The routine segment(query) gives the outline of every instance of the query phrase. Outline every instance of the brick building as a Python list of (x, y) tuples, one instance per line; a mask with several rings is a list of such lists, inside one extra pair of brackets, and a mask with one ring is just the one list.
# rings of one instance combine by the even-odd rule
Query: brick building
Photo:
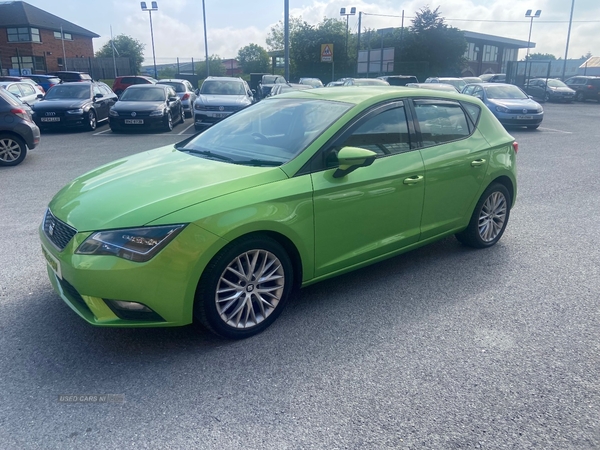
[(0, 2), (0, 74), (35, 73), (43, 73), (60, 70), (69, 70), (65, 58), (94, 57), (92, 38), (100, 37), (97, 34), (22, 1)]

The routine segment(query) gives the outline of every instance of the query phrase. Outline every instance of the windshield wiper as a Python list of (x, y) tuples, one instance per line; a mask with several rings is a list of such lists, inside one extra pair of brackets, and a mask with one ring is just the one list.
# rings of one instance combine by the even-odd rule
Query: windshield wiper
[(237, 164), (245, 165), (266, 166), (279, 166), (283, 164), (283, 162), (268, 160), (254, 159), (250, 159), (252, 160), (239, 160), (234, 162)]
[(215, 153), (212, 152), (208, 150), (200, 150), (184, 148), (181, 148), (177, 150), (179, 150), (185, 152), (189, 152), (189, 153), (202, 155), (211, 158), (235, 163), (236, 161), (229, 157)]

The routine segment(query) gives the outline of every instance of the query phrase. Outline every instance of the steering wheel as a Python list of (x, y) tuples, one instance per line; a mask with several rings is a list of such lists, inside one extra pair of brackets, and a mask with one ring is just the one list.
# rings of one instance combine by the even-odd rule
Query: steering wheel
[(265, 143), (269, 143), (269, 139), (264, 135), (260, 133), (256, 132), (250, 134), (259, 141), (261, 141)]

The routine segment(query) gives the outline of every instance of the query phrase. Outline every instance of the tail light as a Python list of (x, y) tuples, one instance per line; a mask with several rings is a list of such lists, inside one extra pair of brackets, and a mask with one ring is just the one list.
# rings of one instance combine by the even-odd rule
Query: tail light
[(10, 112), (11, 113), (23, 119), (28, 121), (32, 121), (32, 119), (30, 113), (26, 110), (19, 108), (14, 108), (16, 109), (11, 109)]
[(586, 87), (589, 89), (594, 89), (594, 86), (592, 85), (587, 85)]
[(181, 99), (182, 101), (185, 100), (189, 99), (190, 97), (189, 93), (185, 93)]
[(512, 144), (514, 152), (516, 153), (514, 154), (518, 153), (519, 145), (517, 141), (514, 141)]

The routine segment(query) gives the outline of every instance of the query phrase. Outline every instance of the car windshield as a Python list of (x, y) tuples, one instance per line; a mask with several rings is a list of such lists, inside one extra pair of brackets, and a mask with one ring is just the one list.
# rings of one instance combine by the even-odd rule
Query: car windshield
[(440, 83), (449, 84), (457, 88), (459, 91), (462, 90), (467, 83), (464, 80), (460, 79), (455, 80), (451, 79), (446, 79), (440, 78), (439, 81)]
[(242, 82), (236, 81), (218, 81), (206, 81), (202, 84), (200, 92), (201, 94), (216, 95), (244, 95), (245, 93), (244, 86)]
[(86, 99), (90, 98), (90, 86), (85, 84), (84, 85), (78, 84), (61, 84), (53, 86), (47, 93), (44, 99)]
[(500, 85), (496, 86), (488, 86), (484, 88), (487, 96), (490, 99), (526, 99), (529, 97), (522, 91), (517, 87), (513, 85)]
[(163, 88), (145, 87), (143, 88), (129, 88), (125, 90), (120, 99), (120, 101), (129, 101), (152, 102), (157, 102), (165, 100), (165, 91)]
[(548, 80), (547, 81), (547, 86), (552, 87), (556, 87), (558, 88), (563, 87), (567, 87), (567, 85), (561, 81), (560, 80), (550, 79)]
[(210, 158), (228, 160), (233, 163), (251, 165), (278, 165), (288, 162), (304, 150), (342, 115), (351, 108), (351, 104), (341, 102), (309, 99), (280, 98), (276, 97), (264, 100), (233, 115), (211, 127), (178, 149)]
[(181, 93), (186, 92), (186, 89), (184, 84), (179, 82), (167, 82), (159, 81), (158, 84), (172, 86), (177, 93)]

